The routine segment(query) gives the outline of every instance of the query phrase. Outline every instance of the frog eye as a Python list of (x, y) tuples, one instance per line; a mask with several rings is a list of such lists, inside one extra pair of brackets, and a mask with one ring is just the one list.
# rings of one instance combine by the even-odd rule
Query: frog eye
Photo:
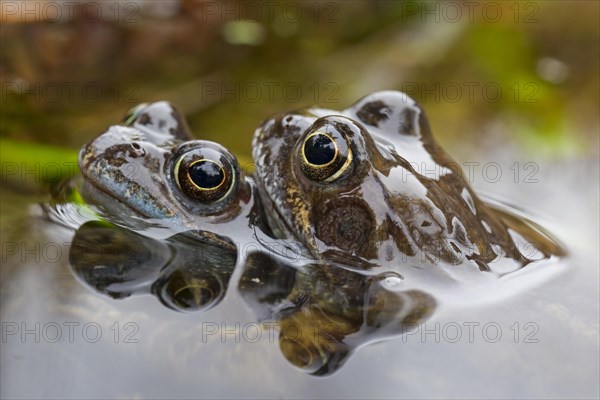
[(139, 118), (142, 112), (148, 105), (148, 103), (142, 103), (132, 108), (128, 111), (123, 119), (123, 121), (124, 125), (129, 126), (133, 125), (138, 118)]
[(334, 123), (326, 123), (309, 132), (303, 140), (300, 150), (300, 163), (302, 170), (306, 176), (312, 180), (320, 182), (330, 182), (340, 177), (348, 168), (351, 164), (352, 160), (352, 153), (345, 136)]
[(174, 169), (174, 176), (178, 186), (184, 194), (193, 200), (200, 201), (204, 203), (214, 203), (226, 197), (231, 192), (235, 179), (235, 172), (232, 161), (228, 155), (214, 148), (206, 147), (198, 147), (183, 154), (178, 160)]

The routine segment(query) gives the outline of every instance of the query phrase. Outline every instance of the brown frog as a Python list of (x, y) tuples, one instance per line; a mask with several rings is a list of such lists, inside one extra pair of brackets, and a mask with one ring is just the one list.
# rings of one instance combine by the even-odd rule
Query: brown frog
[(490, 205), (480, 199), (469, 185), (459, 166), (435, 141), (423, 110), (406, 94), (395, 91), (381, 91), (367, 96), (343, 111), (315, 108), (283, 114), (267, 120), (254, 132), (253, 155), (256, 165), (255, 180), (269, 225), (276, 235), (300, 241), (316, 259), (342, 262), (353, 268), (363, 269), (385, 265), (406, 273), (405, 264), (430, 271), (429, 266), (464, 266), (463, 271), (490, 271), (499, 276), (516, 271), (532, 262), (563, 254), (562, 248), (533, 224), (515, 214)]

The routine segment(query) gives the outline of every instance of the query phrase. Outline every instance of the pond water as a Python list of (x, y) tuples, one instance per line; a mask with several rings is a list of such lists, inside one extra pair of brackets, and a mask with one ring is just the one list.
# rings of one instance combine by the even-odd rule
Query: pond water
[[(69, 250), (75, 227), (86, 219), (66, 213), (71, 220), (64, 228), (47, 221), (37, 203), (43, 199), (3, 191), (3, 242), (1, 279), (2, 345), (1, 362), (1, 398), (252, 398), (389, 398), (486, 397), (587, 398), (599, 396), (599, 344), (598, 159), (536, 164), (533, 180), (515, 179), (515, 169), (528, 174), (526, 157), (505, 146), (486, 154), (481, 152), (471, 180), (476, 190), (516, 204), (553, 233), (568, 248), (569, 256), (549, 268), (556, 268), (544, 281), (505, 299), (489, 301), (485, 293), (460, 304), (441, 304), (432, 317), (413, 332), (359, 348), (340, 370), (328, 377), (314, 377), (292, 366), (282, 355), (273, 328), (257, 326), (255, 316), (236, 290), (229, 290), (220, 305), (201, 313), (180, 313), (169, 310), (149, 295), (114, 300), (90, 290), (74, 277), (69, 266)], [(499, 178), (483, 168), (491, 163), (504, 173)], [(239, 271), (234, 271), (231, 287), (239, 280)]]

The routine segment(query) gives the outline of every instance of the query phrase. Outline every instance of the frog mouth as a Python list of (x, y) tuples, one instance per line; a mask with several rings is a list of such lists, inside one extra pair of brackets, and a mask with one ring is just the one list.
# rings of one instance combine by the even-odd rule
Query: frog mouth
[(87, 147), (80, 155), (79, 164), (83, 176), (82, 195), (84, 199), (115, 216), (132, 216), (142, 219), (167, 219), (176, 215), (176, 208), (169, 189), (162, 179), (149, 171), (145, 165), (129, 162), (121, 162), (124, 160), (115, 154), (111, 160)]
[[(107, 211), (109, 215), (120, 215), (125, 216), (133, 214), (136, 217), (147, 218), (146, 213), (126, 202), (112, 191), (102, 184), (103, 180), (101, 175), (97, 173), (99, 171), (106, 171), (108, 167), (97, 155), (92, 149), (92, 145), (90, 142), (81, 150), (78, 161), (80, 170), (83, 178), (80, 188), (80, 192), (84, 200), (88, 203), (96, 206), (102, 210)], [(96, 171), (96, 175), (90, 172)]]
[[(81, 187), (81, 193), (86, 202), (90, 203), (106, 211), (112, 215), (130, 216), (133, 214), (134, 217), (143, 218), (149, 218), (149, 216), (143, 211), (124, 201), (113, 193), (107, 190), (103, 187), (89, 180), (84, 180), (84, 181)], [(86, 179), (88, 178), (83, 174)]]
[(80, 189), (82, 196), (86, 202), (94, 205), (108, 214), (112, 216), (127, 217), (133, 217), (139, 219), (147, 219), (155, 217), (142, 208), (135, 205), (132, 201), (127, 200), (132, 198), (120, 193), (128, 193), (132, 188), (127, 183), (114, 185), (110, 189), (101, 175), (92, 176), (87, 171), (94, 170), (103, 170), (108, 168), (101, 168), (96, 161), (85, 163), (80, 169), (84, 178)]
[(258, 194), (257, 199), (261, 203), (262, 207), (261, 207), (263, 215), (269, 228), (276, 237), (294, 237), (296, 236), (279, 209), (275, 205), (274, 201), (262, 187), (262, 185), (257, 185)]
[(262, 186), (260, 182), (257, 182), (257, 200), (260, 204), (261, 212), (264, 219), (273, 236), (280, 239), (290, 239), (302, 245), (305, 251), (313, 255), (318, 251), (318, 247), (314, 240), (311, 236), (303, 235), (304, 227), (302, 224), (294, 225), (297, 221), (293, 216), (287, 215), (276, 205), (276, 202)]

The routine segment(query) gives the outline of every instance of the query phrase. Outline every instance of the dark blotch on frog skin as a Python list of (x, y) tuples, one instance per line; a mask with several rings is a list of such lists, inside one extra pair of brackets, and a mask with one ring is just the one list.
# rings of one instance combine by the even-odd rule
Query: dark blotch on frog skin
[(147, 113), (143, 113), (139, 118), (138, 123), (142, 125), (150, 125), (152, 124), (152, 120), (149, 114)]
[(416, 110), (410, 108), (406, 108), (400, 112), (400, 125), (397, 131), (401, 134), (413, 136), (418, 136), (418, 116)]
[(360, 120), (369, 125), (378, 126), (378, 123), (383, 120), (387, 120), (388, 118), (389, 107), (382, 101), (374, 101), (365, 104), (360, 110), (356, 113)]
[[(380, 123), (384, 123), (389, 120), (392, 111), (389, 105), (387, 105), (382, 101), (373, 101), (365, 104), (358, 110), (356, 112), (357, 117), (365, 124), (379, 127)], [(398, 116), (398, 125), (395, 130), (402, 135), (418, 136), (418, 116), (416, 110), (411, 108), (406, 108), (401, 110)]]

